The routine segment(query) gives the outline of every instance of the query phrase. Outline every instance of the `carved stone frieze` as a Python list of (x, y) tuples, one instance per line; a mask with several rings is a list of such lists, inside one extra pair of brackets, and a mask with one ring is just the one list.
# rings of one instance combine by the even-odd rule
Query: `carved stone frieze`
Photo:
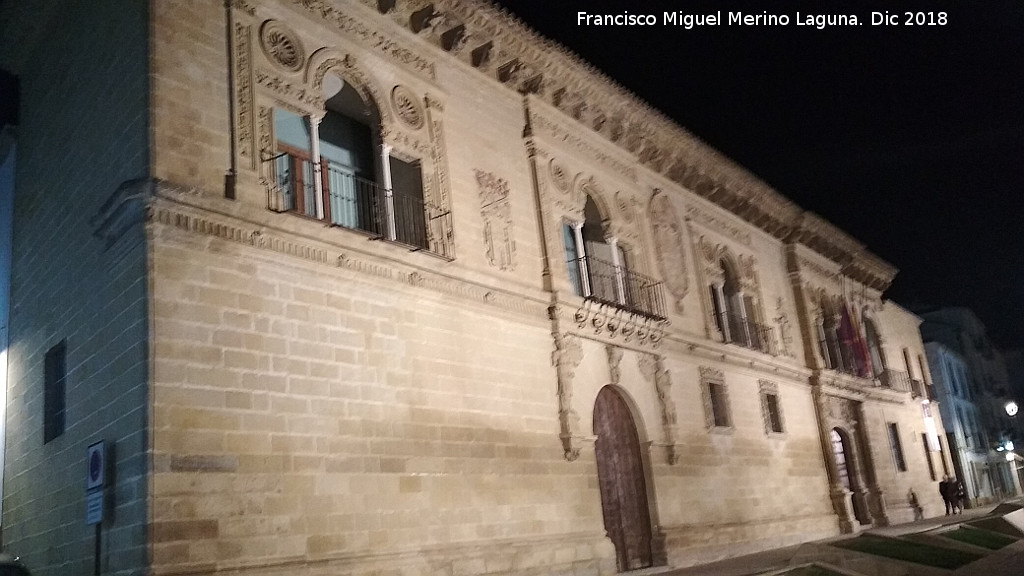
[(492, 305), (508, 310), (534, 316), (544, 312), (542, 305), (502, 291), (452, 279), (438, 274), (418, 271), (404, 271), (392, 265), (352, 256), (346, 252), (336, 253), (329, 247), (294, 240), (294, 235), (278, 235), (245, 223), (180, 209), (168, 203), (158, 202), (148, 207), (147, 218), (149, 222), (170, 226), (190, 233), (203, 234), (319, 264), (341, 268), (388, 280), (392, 280), (471, 301)]
[(689, 290), (689, 278), (686, 266), (685, 248), (683, 230), (671, 200), (665, 193), (657, 190), (651, 200), (649, 209), (655, 250), (656, 263), (667, 288), (673, 297), (674, 308), (677, 314), (683, 314), (683, 301)]
[(622, 337), (624, 342), (635, 342), (641, 345), (648, 345), (657, 348), (665, 336), (665, 322), (653, 319), (628, 312), (620, 308), (598, 303), (588, 298), (574, 314), (574, 319), (579, 329), (592, 329), (595, 335), (604, 334), (611, 338)]
[(713, 231), (724, 234), (746, 246), (752, 246), (752, 241), (750, 233), (726, 217), (721, 216), (692, 204), (689, 204), (686, 209), (687, 217), (699, 224)]
[(573, 381), (576, 369), (582, 360), (583, 354), (582, 345), (578, 336), (571, 334), (554, 332), (554, 339), (555, 349), (552, 354), (552, 364), (556, 369), (557, 374), (560, 432), (565, 458), (569, 461), (575, 461), (579, 456), (581, 447), (580, 442), (581, 433), (580, 422), (580, 417), (573, 407)]
[(634, 182), (637, 180), (637, 170), (631, 163), (614, 157), (600, 148), (588, 142), (586, 138), (582, 137), (559, 122), (547, 117), (531, 108), (531, 124), (536, 133), (547, 135), (557, 142), (562, 142), (582, 152), (602, 165), (612, 170)]
[(290, 81), (272, 72), (262, 69), (255, 69), (254, 76), (257, 85), (270, 91), (279, 97), (294, 101), (308, 106), (312, 108), (322, 107), (323, 99), (319, 91), (310, 89), (301, 83)]
[(514, 270), (516, 266), (516, 250), (510, 200), (510, 192), (508, 182), (488, 172), (475, 170), (481, 205), (481, 216), (484, 222), (484, 234), (485, 252), (489, 264), (503, 270)]
[(859, 409), (858, 402), (850, 399), (830, 395), (825, 397), (826, 415), (833, 423), (842, 425), (852, 430), (857, 429), (859, 422)]
[(374, 28), (364, 20), (350, 16), (349, 11), (329, 0), (293, 0), (293, 3), (304, 9), (315, 17), (326, 21), (347, 37), (354, 38), (362, 44), (387, 56), (397, 63), (432, 79), (436, 79), (435, 63), (421, 56), (417, 50), (405, 46), (395, 34)]

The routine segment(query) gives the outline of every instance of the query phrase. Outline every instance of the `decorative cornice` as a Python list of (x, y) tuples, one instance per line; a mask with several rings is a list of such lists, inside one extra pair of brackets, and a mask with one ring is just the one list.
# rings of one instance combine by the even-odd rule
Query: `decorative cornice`
[(148, 206), (148, 221), (195, 233), (207, 235), (323, 265), (341, 268), (382, 279), (400, 283), (539, 318), (545, 316), (546, 304), (509, 293), (499, 289), (467, 282), (424, 270), (378, 262), (352, 255), (353, 251), (286, 238), (255, 224), (240, 221), (229, 216), (194, 210), (171, 199), (157, 197)]
[(748, 247), (752, 245), (752, 241), (750, 233), (742, 227), (738, 225), (729, 218), (725, 218), (706, 210), (692, 204), (688, 204), (686, 208), (686, 217), (695, 222), (709, 229), (725, 235)]
[[(842, 264), (847, 275), (881, 291), (890, 284), (896, 269), (865, 250), (836, 227), (808, 213), (745, 169), (709, 146), (589, 64), (556, 43), (544, 38), (499, 6), (483, 0), (438, 0), (416, 10), (421, 4), (397, 9), (372, 0), (361, 0), (366, 7), (385, 14), (393, 22), (510, 89), (522, 94), (530, 94), (559, 110), (572, 128), (555, 135), (594, 154), (598, 149), (572, 133), (581, 125), (615, 146), (638, 163), (722, 207), (779, 239), (798, 237), (811, 248)], [(336, 18), (327, 0), (294, 0), (316, 13), (326, 10), (324, 18)], [(632, 163), (613, 158), (610, 166), (635, 181), (637, 172)], [(348, 19), (342, 29), (349, 32), (354, 25)]]

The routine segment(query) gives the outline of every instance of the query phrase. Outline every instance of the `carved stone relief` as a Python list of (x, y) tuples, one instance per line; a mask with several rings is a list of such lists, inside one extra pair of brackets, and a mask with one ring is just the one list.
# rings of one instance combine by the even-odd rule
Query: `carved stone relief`
[(569, 461), (575, 461), (580, 455), (580, 417), (573, 407), (573, 381), (576, 369), (582, 360), (583, 352), (579, 337), (572, 334), (554, 333), (555, 350), (552, 355), (552, 364), (556, 369), (558, 384), (558, 391), (560, 434), (564, 452), (564, 457)]
[(485, 250), (489, 265), (505, 270), (514, 270), (516, 265), (516, 250), (511, 212), (509, 185), (507, 181), (487, 172), (475, 170), (481, 205), (481, 214), (484, 224), (484, 234)]
[(256, 169), (256, 158), (255, 141), (253, 137), (253, 122), (254, 100), (251, 43), (250, 39), (251, 31), (251, 26), (235, 23), (235, 68), (236, 80), (235, 85), (237, 108), (237, 130), (238, 154), (246, 162), (249, 169)]
[(617, 385), (620, 383), (621, 375), (621, 370), (620, 366), (623, 354), (623, 350), (616, 346), (607, 343), (605, 347), (608, 359), (610, 379), (610, 383)]
[(676, 313), (683, 314), (683, 301), (688, 291), (689, 276), (687, 272), (683, 231), (669, 196), (657, 190), (650, 203), (650, 214), (654, 243), (656, 263), (667, 287), (673, 298)]
[(664, 367), (664, 357), (660, 355), (648, 354), (640, 354), (638, 358), (638, 369), (647, 382), (654, 384), (659, 402), (668, 463), (676, 464), (679, 459), (676, 446), (677, 440), (677, 413), (674, 400), (672, 398), (672, 384), (669, 371)]
[(794, 353), (791, 347), (793, 343), (792, 327), (785, 309), (783, 298), (779, 297), (777, 300), (775, 321), (778, 327), (781, 354), (788, 357), (795, 357)]
[(687, 217), (709, 229), (725, 235), (747, 246), (752, 246), (751, 234), (738, 225), (729, 218), (719, 215), (703, 209), (690, 203), (686, 208)]
[(396, 112), (396, 115), (407, 125), (417, 130), (423, 127), (424, 123), (424, 116), (422, 107), (417, 100), (414, 93), (406, 87), (400, 85), (393, 88), (391, 96), (391, 102)]
[(302, 68), (305, 62), (305, 54), (298, 36), (290, 29), (282, 23), (275, 20), (268, 20), (261, 25), (260, 34), (261, 47), (269, 61), (283, 69), (290, 72), (297, 72)]

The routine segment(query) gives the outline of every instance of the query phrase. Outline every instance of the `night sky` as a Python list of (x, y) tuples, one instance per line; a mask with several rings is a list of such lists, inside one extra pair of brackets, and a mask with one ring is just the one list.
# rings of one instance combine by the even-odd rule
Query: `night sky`
[[(547, 38), (556, 40), (721, 152), (734, 159), (800, 206), (824, 216), (901, 270), (886, 296), (904, 305), (959, 305), (971, 307), (986, 324), (993, 339), (1004, 348), (1024, 347), (1024, 101), (1024, 2), (995, 0), (980, 2), (750, 2), (741, 0), (689, 1), (507, 0), (499, 3)], [(577, 12), (653, 14), (677, 10), (693, 14), (736, 11), (790, 15), (789, 26), (757, 27), (720, 25), (689, 30), (676, 26), (630, 27), (577, 25)], [(946, 26), (870, 26), (871, 11), (890, 12), (904, 22), (907, 11), (947, 12)], [(796, 13), (855, 13), (861, 26), (818, 28), (796, 25)]]

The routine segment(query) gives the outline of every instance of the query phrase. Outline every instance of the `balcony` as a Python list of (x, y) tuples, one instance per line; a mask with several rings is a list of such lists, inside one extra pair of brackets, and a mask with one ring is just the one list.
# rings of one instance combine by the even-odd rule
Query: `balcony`
[(591, 256), (586, 256), (569, 261), (570, 274), (576, 293), (587, 299), (601, 304), (615, 307), (640, 316), (658, 321), (666, 320), (665, 304), (662, 294), (661, 283), (649, 277)]
[(878, 380), (881, 387), (890, 389), (901, 392), (907, 392), (911, 391), (911, 379), (907, 373), (902, 371), (891, 369), (885, 369), (879, 376)]
[[(716, 321), (725, 342), (741, 346), (768, 354), (773, 354), (772, 345), (773, 341), (772, 328), (758, 323), (751, 319), (729, 312), (723, 312), (717, 315)], [(722, 327), (728, 327), (727, 331)]]
[(451, 229), (451, 213), (431, 204), (412, 194), (386, 188), (374, 182), (358, 176), (346, 167), (324, 160), (321, 184), (323, 214), (318, 216), (314, 167), (309, 159), (288, 153), (283, 153), (273, 158), (273, 186), (268, 187), (268, 207), (279, 212), (287, 211), (322, 220), (334, 226), (367, 232), (373, 237), (405, 245), (415, 250), (427, 250), (447, 258), (451, 258), (446, 242), (434, 242), (449, 236)]

